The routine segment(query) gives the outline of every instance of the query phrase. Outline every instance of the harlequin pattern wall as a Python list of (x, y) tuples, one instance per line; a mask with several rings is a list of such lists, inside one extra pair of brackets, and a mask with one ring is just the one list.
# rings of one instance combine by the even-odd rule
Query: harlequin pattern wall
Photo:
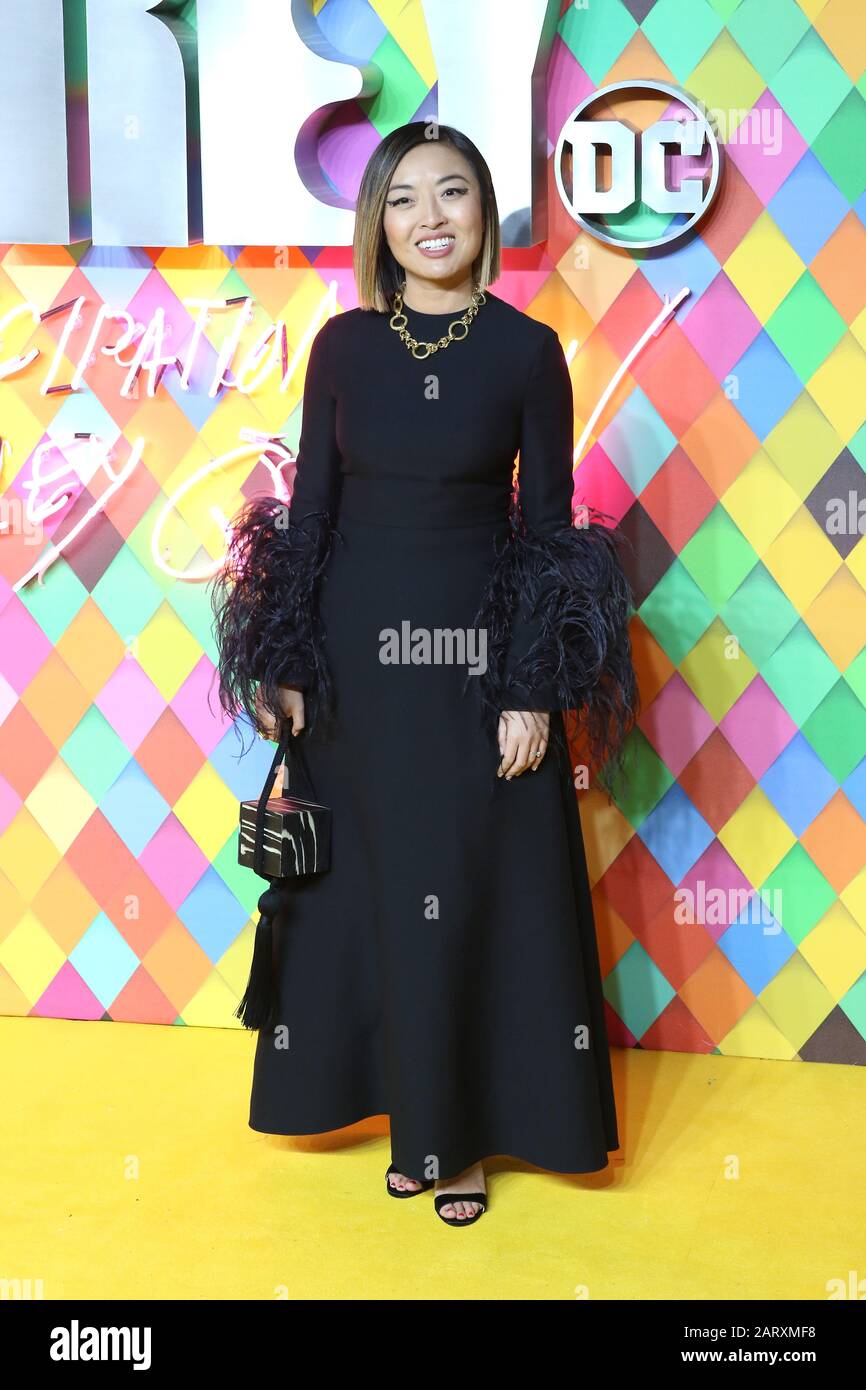
[[(573, 364), (577, 440), (612, 374), (664, 301), (689, 286), (675, 317), (637, 358), (595, 425), (576, 469), (576, 495), (614, 514), (634, 547), (628, 562), (637, 605), (632, 631), (643, 701), (629, 790), (610, 805), (596, 793), (581, 795), (612, 1042), (649, 1048), (855, 1063), (866, 1062), (866, 438), (865, 11), (851, 0), (592, 0), (563, 8), (548, 78), (549, 155), (565, 117), (595, 88), (631, 77), (674, 82), (722, 117), (725, 168), (719, 200), (695, 238), (660, 255), (611, 248), (583, 233), (560, 205), (549, 166), (549, 240), (505, 253), (497, 293), (556, 328)], [(44, 548), (86, 524), (38, 580), (13, 588), (41, 557), (14, 527), (0, 537), (0, 1008), (4, 1013), (229, 1027), (247, 976), (259, 879), (236, 865), (237, 800), (259, 793), (271, 751), (259, 741), (241, 760), (239, 734), (218, 716), (210, 610), (205, 583), (171, 573), (205, 574), (222, 552), (221, 520), (271, 481), (255, 452), (220, 466), (185, 493), (183, 483), (238, 446), (245, 428), (298, 443), (304, 356), (282, 394), (272, 382), (248, 395), (183, 388), (168, 371), (155, 394), (119, 395), (117, 367), (93, 356), (82, 393), (39, 392), (65, 325), (62, 315), (43, 318), (25, 340), (42, 351), (37, 368), (0, 381), (3, 501), (23, 500), (35, 448), (57, 432), (96, 431), (116, 441), (121, 462), (138, 436), (147, 441), (136, 470), (92, 517), (105, 477), (86, 478), (49, 520)], [(0, 246), (0, 317), (24, 298), (49, 309), (77, 299), (123, 305), (145, 323), (161, 305), (175, 333), (189, 334), (188, 296), (255, 299), (245, 341), (282, 318), (294, 350), (315, 320), (330, 285), (339, 311), (355, 306), (349, 249), (212, 247), (110, 251), (83, 244), (66, 247)], [(374, 143), (398, 123), (436, 113), (435, 72), (419, 3), (327, 3), (315, 9), (333, 43), (381, 66), (383, 91), (343, 113), (321, 149), (336, 187), (351, 195)], [(206, 330), (201, 373), (212, 371), (226, 327), (215, 317)], [(154, 555), (153, 528), (172, 495), (179, 495)], [(55, 364), (54, 381), (71, 379), (71, 338)]]

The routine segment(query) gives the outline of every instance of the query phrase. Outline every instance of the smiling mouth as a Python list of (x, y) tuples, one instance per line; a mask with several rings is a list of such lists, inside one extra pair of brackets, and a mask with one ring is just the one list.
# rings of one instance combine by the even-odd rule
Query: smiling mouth
[(425, 238), (415, 244), (420, 248), (425, 249), (437, 249), (442, 248), (454, 242), (456, 238), (452, 234), (447, 236), (434, 238)]

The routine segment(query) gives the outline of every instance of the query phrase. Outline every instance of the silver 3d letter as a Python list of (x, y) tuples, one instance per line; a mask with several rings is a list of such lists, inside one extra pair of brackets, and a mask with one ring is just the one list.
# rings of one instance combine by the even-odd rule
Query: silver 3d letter
[[(217, 244), (264, 245), (350, 245), (353, 232), (353, 204), (336, 192), (319, 163), (318, 136), (324, 122), (340, 104), (375, 94), (383, 84), (381, 69), (339, 52), (326, 38), (307, 0), (26, 0), (0, 0), (0, 242), (64, 244), (87, 239), (105, 246)], [(423, 0), (437, 66), (439, 98), (429, 117), (434, 139), (437, 120), (465, 130), (482, 149), (494, 173), (505, 245), (532, 245), (546, 236), (546, 71), (559, 13), (559, 0), (521, 0), (503, 24), (501, 0)], [(492, 34), (497, 38), (494, 58), (478, 60)]]

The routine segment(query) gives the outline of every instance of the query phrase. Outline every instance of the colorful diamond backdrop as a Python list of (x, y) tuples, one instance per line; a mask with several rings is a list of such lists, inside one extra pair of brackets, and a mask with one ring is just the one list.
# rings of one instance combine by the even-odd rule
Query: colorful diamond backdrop
[[(727, 163), (720, 201), (694, 241), (661, 257), (610, 249), (576, 229), (551, 188), (548, 243), (506, 254), (497, 292), (580, 345), (573, 363), (577, 438), (611, 374), (669, 294), (688, 284), (692, 294), (627, 375), (597, 425), (577, 474), (576, 493), (615, 514), (635, 547), (630, 570), (639, 608), (632, 627), (643, 701), (631, 789), (612, 806), (593, 794), (582, 801), (613, 1042), (645, 1047), (864, 1063), (866, 1048), (866, 543), (856, 528), (832, 535), (826, 519), (830, 499), (866, 500), (865, 12), (857, 0), (593, 0), (563, 9), (548, 80), (549, 154), (563, 120), (586, 93), (612, 81), (651, 77), (679, 84), (721, 116)], [(174, 580), (152, 560), (150, 534), (166, 498), (207, 461), (237, 446), (244, 425), (298, 439), (303, 360), (288, 394), (184, 391), (167, 373), (155, 399), (119, 397), (120, 370), (106, 360), (89, 366), (81, 395), (41, 396), (37, 368), (0, 384), (0, 433), (14, 448), (2, 475), (6, 499), (20, 497), (36, 446), (57, 431), (88, 430), (148, 441), (138, 471), (39, 584), (11, 590), (36, 557), (21, 535), (0, 538), (0, 1009), (7, 1013), (229, 1026), (247, 974), (259, 880), (236, 866), (237, 800), (258, 790), (270, 751), (259, 743), (239, 762), (239, 734), (217, 716), (210, 609), (204, 585)], [(160, 304), (179, 336), (190, 332), (182, 297), (253, 295), (258, 306), (246, 342), (273, 318), (286, 319), (293, 350), (333, 282), (341, 309), (355, 304), (350, 250), (208, 248), (107, 250), (81, 247), (0, 247), (0, 315), (27, 298), (46, 308), (85, 294), (88, 316), (102, 299), (147, 319)], [(382, 67), (382, 94), (341, 114), (323, 138), (322, 159), (336, 188), (353, 195), (368, 153), (395, 124), (436, 113), (435, 73), (420, 3), (326, 3), (315, 10), (334, 44)], [(227, 515), (269, 482), (262, 464), (221, 469), (188, 499), (164, 538), (175, 568), (198, 566), (222, 553), (214, 503)], [(761, 894), (766, 921), (742, 913), (679, 924), (680, 892)], [(65, 319), (45, 319), (29, 339), (50, 363)], [(53, 540), (67, 533), (93, 501), (86, 488), (57, 519)], [(212, 323), (198, 378), (212, 369), (226, 325)], [(64, 357), (53, 380), (68, 381), (74, 363)]]

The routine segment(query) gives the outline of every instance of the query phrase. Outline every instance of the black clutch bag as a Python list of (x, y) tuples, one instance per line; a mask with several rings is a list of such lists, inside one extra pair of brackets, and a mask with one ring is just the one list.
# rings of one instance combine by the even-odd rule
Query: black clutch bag
[[(299, 741), (304, 736), (284, 733), (279, 743), (260, 798), (241, 802), (238, 850), (238, 862), (266, 878), (277, 879), (327, 871), (330, 866), (331, 810), (318, 802)], [(309, 794), (306, 799), (292, 793), (289, 783), (289, 748)], [(278, 798), (268, 798), (280, 761), (284, 763), (283, 794)]]
[[(276, 1026), (279, 1004), (273, 953), (273, 923), (293, 883), (301, 876), (325, 872), (330, 866), (331, 832), (331, 810), (315, 799), (315, 792), (299, 741), (304, 735), (295, 736), (286, 727), (281, 736), (260, 798), (240, 802), (238, 861), (270, 881), (258, 900), (259, 916), (248, 985), (235, 1014), (247, 1028), (269, 1030)], [(306, 784), (310, 797), (295, 796), (289, 784), (290, 754)], [(282, 796), (274, 799), (269, 797), (280, 761), (284, 764)]]

